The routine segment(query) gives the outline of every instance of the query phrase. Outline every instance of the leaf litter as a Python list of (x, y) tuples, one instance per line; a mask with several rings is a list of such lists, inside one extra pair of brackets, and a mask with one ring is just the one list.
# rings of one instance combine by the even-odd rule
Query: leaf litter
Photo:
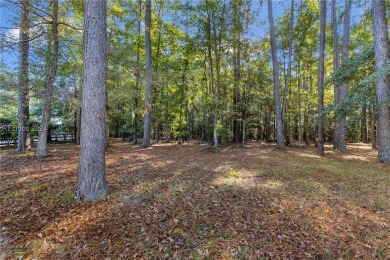
[(179, 145), (170, 143), (159, 143), (147, 149), (112, 138), (106, 156), (108, 181), (110, 186), (110, 194), (106, 199), (93, 203), (79, 203), (73, 199), (79, 148), (72, 144), (51, 144), (51, 156), (42, 159), (34, 157), (34, 150), (23, 155), (7, 148), (1, 152), (0, 199), (0, 259), (26, 258), (31, 259), (75, 259), (82, 258), (105, 259), (129, 258), (144, 259), (236, 259), (363, 258), (389, 259), (390, 252), (390, 166), (375, 162), (375, 151), (367, 149), (368, 146), (351, 144), (351, 150), (345, 154), (334, 152), (329, 145), (325, 159), (315, 156), (315, 147), (276, 149), (273, 145), (250, 141), (244, 148), (239, 145), (224, 144), (218, 152), (210, 152), (203, 143), (191, 143)]

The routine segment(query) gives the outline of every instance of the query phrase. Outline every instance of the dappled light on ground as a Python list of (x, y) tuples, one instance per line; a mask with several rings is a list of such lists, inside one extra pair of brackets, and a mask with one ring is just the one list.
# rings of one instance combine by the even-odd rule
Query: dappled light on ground
[(375, 163), (375, 151), (365, 144), (351, 144), (346, 154), (333, 151), (330, 145), (326, 145), (326, 156), (322, 158), (316, 156), (314, 147), (289, 147), (284, 150), (277, 150), (273, 144), (250, 142), (246, 145), (224, 145), (217, 151), (210, 149), (204, 144), (157, 144), (147, 149), (119, 140), (112, 139), (106, 155), (107, 171), (110, 193), (106, 199), (87, 205), (73, 200), (79, 147), (69, 144), (51, 146), (52, 155), (43, 159), (36, 159), (33, 152), (23, 156), (11, 150), (2, 150), (1, 155), (0, 196), (1, 202), (0, 251), (10, 258), (70, 259), (81, 258), (137, 258), (241, 259), (276, 258), (340, 258), (385, 259), (390, 257), (390, 165)]
[(244, 169), (238, 170), (231, 169), (223, 172), (220, 177), (216, 178), (213, 182), (213, 184), (218, 186), (221, 185), (234, 185), (244, 189), (254, 188), (254, 187), (270, 189), (278, 189), (282, 187), (283, 183), (277, 180), (268, 180), (261, 177), (260, 171), (256, 173), (256, 172), (249, 171)]

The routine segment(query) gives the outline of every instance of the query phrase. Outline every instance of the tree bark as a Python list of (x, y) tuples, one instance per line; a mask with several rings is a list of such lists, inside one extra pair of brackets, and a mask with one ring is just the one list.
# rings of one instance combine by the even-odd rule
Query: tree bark
[(17, 151), (24, 151), (30, 149), (29, 122), (29, 85), (28, 87), (29, 79), (29, 49), (30, 25), (29, 4), (29, 0), (22, 0), (21, 3), (20, 28), (19, 39), (19, 67), (18, 90), (18, 140)]
[[(337, 73), (336, 72), (339, 66), (339, 38), (337, 22), (336, 0), (332, 0), (331, 5), (331, 12), (333, 31), (333, 38), (334, 36), (333, 45), (333, 73)], [(333, 144), (335, 150), (337, 145), (338, 139), (338, 133), (339, 123), (336, 117), (336, 113), (335, 112), (334, 123)], [(334, 85), (334, 104), (336, 104), (339, 102), (338, 95), (338, 85)]]
[(139, 17), (138, 23), (137, 44), (137, 68), (135, 76), (136, 76), (134, 100), (134, 106), (132, 118), (133, 132), (133, 138), (132, 142), (133, 144), (137, 144), (137, 140), (138, 124), (137, 120), (138, 118), (138, 106), (139, 88), (140, 68), (140, 57), (141, 27), (141, 15), (142, 11), (141, 4), (141, 0), (138, 1), (139, 9)]
[(151, 146), (150, 136), (151, 128), (151, 103), (153, 83), (152, 74), (152, 67), (151, 44), (151, 39), (150, 35), (151, 25), (151, 0), (146, 0), (145, 21), (145, 38), (146, 60), (146, 79), (147, 83), (145, 96), (144, 119), (144, 132), (142, 146), (147, 147)]
[(283, 123), (281, 110), (280, 105), (280, 93), (279, 70), (279, 64), (277, 54), (277, 45), (274, 24), (272, 6), (272, 0), (268, 0), (268, 14), (270, 27), (271, 47), (272, 57), (273, 71), (274, 91), (275, 113), (276, 128), (277, 148), (284, 148), (285, 146), (284, 142), (283, 127)]
[(322, 114), (324, 105), (324, 69), (325, 61), (324, 57), (325, 49), (325, 40), (326, 18), (326, 0), (321, 0), (320, 15), (320, 34), (319, 53), (319, 57), (318, 92), (318, 139), (317, 154), (320, 156), (324, 156), (324, 119)]
[[(219, 112), (219, 106), (220, 86), (220, 59), (219, 48), (215, 47), (216, 63), (216, 72), (217, 76), (216, 83), (215, 88), (216, 86), (215, 101), (214, 115), (213, 124), (213, 144), (214, 148), (218, 148), (218, 140), (217, 131)], [(215, 42), (215, 46), (217, 45)], [(214, 27), (215, 29), (215, 24)]]
[(232, 34), (233, 40), (233, 69), (234, 73), (233, 98), (233, 105), (234, 109), (233, 118), (233, 141), (237, 143), (241, 143), (241, 122), (240, 118), (241, 110), (241, 97), (240, 93), (241, 79), (241, 26), (242, 28), (241, 19), (241, 5), (240, 1), (235, 0), (233, 3), (233, 30)]
[(298, 105), (298, 121), (297, 125), (298, 135), (298, 143), (300, 147), (302, 144), (302, 137), (301, 120), (302, 122), (301, 113), (301, 83), (300, 66), (300, 60), (298, 60), (298, 71), (297, 75), (298, 79), (297, 93)]
[(293, 39), (293, 33), (294, 25), (293, 27), (294, 19), (294, 0), (292, 0), (291, 3), (290, 25), (289, 32), (289, 45), (288, 58), (288, 62), (287, 73), (285, 83), (283, 100), (282, 111), (282, 116), (283, 122), (285, 121), (285, 117), (287, 101), (287, 95), (290, 83), (291, 71), (291, 66), (292, 60), (291, 62), (292, 57)]
[[(380, 162), (390, 162), (390, 104), (389, 106), (390, 99), (390, 82), (388, 76), (381, 76), (377, 78), (376, 92), (378, 103), (378, 133), (379, 143), (377, 160)], [(374, 33), (375, 53), (375, 63), (376, 71), (378, 72), (382, 69), (384, 65), (389, 59), (389, 43), (386, 10), (386, 5), (384, 0), (372, 0), (372, 12)]]
[(50, 124), (51, 104), (52, 94), (57, 71), (58, 57), (58, 49), (59, 45), (58, 34), (58, 0), (53, 0), (52, 20), (51, 27), (51, 32), (50, 37), (48, 42), (48, 46), (50, 58), (49, 69), (45, 84), (45, 91), (43, 101), (41, 125), (39, 131), (39, 135), (36, 156), (43, 157), (48, 155), (47, 148), (47, 139), (49, 124)]
[(363, 105), (361, 115), (361, 139), (363, 143), (368, 143), (367, 125), (367, 112), (366, 105)]
[(79, 145), (80, 143), (81, 127), (81, 112), (82, 108), (78, 106), (76, 110), (76, 129), (75, 140), (75, 144)]
[(219, 114), (220, 93), (221, 83), (221, 61), (222, 39), (222, 33), (224, 30), (224, 21), (225, 9), (225, 5), (224, 5), (220, 19), (219, 19), (221, 23), (220, 26), (219, 30), (219, 34), (217, 34), (217, 28), (216, 24), (215, 19), (213, 19), (213, 23), (214, 43), (214, 51), (216, 59), (215, 66), (216, 64), (216, 68), (215, 97), (215, 105), (213, 125), (213, 138), (214, 148), (218, 148), (218, 141), (217, 130)]
[(372, 104), (370, 110), (369, 109), (370, 125), (370, 133), (371, 139), (372, 149), (377, 149), (376, 142), (376, 108), (374, 104)]
[[(348, 59), (349, 46), (350, 34), (350, 22), (351, 4), (352, 0), (346, 0), (345, 5), (345, 9), (343, 29), (343, 35), (342, 50), (341, 59), (342, 64), (346, 63)], [(337, 129), (338, 131), (337, 138), (336, 149), (342, 152), (346, 152), (346, 145), (345, 141), (346, 137), (346, 120), (345, 116), (338, 119), (338, 125)], [(346, 82), (343, 82), (339, 88), (338, 93), (338, 102), (346, 102), (345, 99), (347, 97), (348, 87)]]
[[(214, 76), (214, 66), (212, 54), (213, 45), (212, 36), (212, 30), (211, 25), (212, 27), (211, 19), (212, 21), (211, 12), (208, 8), (207, 13), (207, 32), (206, 30), (207, 38), (207, 56), (209, 63), (209, 73), (208, 71), (209, 77), (209, 92), (211, 96), (214, 94), (215, 83)], [(213, 147), (218, 147), (217, 138), (217, 122), (218, 118), (216, 112), (216, 110), (213, 111), (214, 106), (210, 108), (211, 111), (209, 119), (212, 115), (213, 116), (212, 120), (213, 124), (212, 138), (209, 134), (209, 144), (213, 143)], [(208, 5), (208, 3), (206, 0), (206, 4)]]
[(80, 157), (78, 167), (76, 198), (82, 201), (95, 201), (104, 198), (108, 193), (108, 185), (106, 179), (105, 148), (106, 134), (106, 89), (107, 41), (106, 0), (84, 0), (84, 57), (83, 80), (81, 135)]

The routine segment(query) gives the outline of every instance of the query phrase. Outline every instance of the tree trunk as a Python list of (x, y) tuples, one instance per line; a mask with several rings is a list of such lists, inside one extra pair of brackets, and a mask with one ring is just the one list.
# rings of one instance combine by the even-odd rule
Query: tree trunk
[[(334, 39), (333, 44), (333, 73), (335, 74), (339, 66), (339, 39), (337, 21), (337, 17), (336, 0), (332, 0), (331, 7), (331, 13), (333, 29), (333, 35)], [(333, 144), (334, 148), (336, 148), (338, 140), (338, 129), (339, 123), (336, 117), (337, 114), (335, 113), (334, 123)], [(339, 102), (338, 95), (338, 87), (340, 86), (334, 85), (334, 104), (336, 104)]]
[(289, 44), (288, 61), (288, 65), (287, 72), (284, 89), (283, 103), (282, 108), (282, 118), (283, 122), (285, 121), (285, 117), (287, 101), (287, 95), (290, 83), (291, 71), (291, 66), (292, 60), (291, 62), (293, 43), (293, 33), (294, 25), (293, 27), (294, 19), (294, 0), (292, 0), (291, 3), (290, 25), (289, 32)]
[(241, 16), (240, 18), (241, 12), (241, 5), (240, 1), (233, 1), (233, 30), (232, 34), (233, 40), (233, 71), (234, 75), (233, 96), (233, 105), (234, 109), (233, 114), (233, 141), (237, 143), (241, 142), (240, 126), (241, 102), (240, 90), (241, 82)]
[(298, 121), (297, 125), (298, 135), (298, 143), (300, 147), (302, 144), (302, 137), (301, 120), (302, 122), (301, 113), (301, 83), (300, 66), (300, 60), (298, 60), (298, 87), (297, 91), (298, 105)]
[(84, 57), (83, 80), (82, 108), (80, 157), (79, 159), (77, 180), (76, 199), (83, 201), (95, 201), (105, 197), (108, 193), (108, 184), (106, 180), (105, 146), (106, 136), (106, 89), (107, 41), (106, 0), (84, 0)]
[(76, 112), (76, 129), (75, 140), (75, 144), (79, 145), (80, 143), (81, 127), (81, 112), (82, 108), (78, 106)]
[(245, 144), (245, 140), (246, 141), (245, 139), (246, 135), (246, 121), (247, 120), (243, 119), (242, 130), (242, 146), (246, 145)]
[(24, 151), (30, 149), (29, 122), (29, 88), (28, 84), (29, 80), (29, 45), (30, 27), (29, 4), (29, 0), (22, 0), (21, 3), (20, 28), (19, 39), (19, 67), (18, 90), (18, 140), (17, 151)]
[(214, 45), (214, 51), (216, 58), (216, 63), (215, 61), (216, 66), (215, 99), (214, 121), (213, 124), (213, 138), (214, 148), (218, 148), (218, 143), (217, 128), (218, 124), (220, 95), (221, 81), (221, 61), (222, 37), (222, 33), (224, 30), (224, 23), (225, 5), (224, 5), (220, 21), (221, 21), (220, 27), (218, 31), (220, 32), (217, 36), (217, 28), (216, 23), (214, 18), (213, 21), (213, 26), (214, 40), (215, 38)]
[(324, 57), (325, 51), (325, 40), (326, 18), (326, 0), (321, 0), (320, 15), (320, 34), (319, 53), (319, 57), (318, 92), (318, 139), (317, 154), (320, 156), (324, 156), (324, 117), (322, 113), (324, 105), (324, 71), (325, 61)]
[(304, 126), (304, 136), (303, 134), (304, 140), (306, 145), (310, 145), (310, 136), (309, 131), (310, 133), (309, 120), (309, 116), (307, 112), (307, 111), (305, 112), (303, 116), (304, 116), (304, 124), (303, 122)]
[(138, 23), (137, 44), (137, 69), (135, 74), (136, 78), (135, 86), (134, 103), (134, 107), (132, 116), (133, 134), (133, 138), (132, 142), (133, 144), (137, 144), (137, 140), (138, 124), (137, 120), (138, 118), (138, 106), (139, 100), (138, 102), (139, 92), (139, 88), (140, 68), (140, 51), (141, 23), (141, 15), (142, 11), (141, 4), (142, 6), (141, 0), (138, 1), (139, 9), (139, 17)]
[(370, 111), (369, 109), (370, 125), (370, 133), (371, 139), (372, 149), (377, 149), (376, 142), (376, 109), (374, 104), (372, 104)]
[(76, 144), (77, 132), (78, 131), (77, 124), (77, 111), (74, 111), (73, 118), (73, 133), (74, 139), (73, 137), (74, 144)]
[[(350, 20), (351, 4), (352, 0), (346, 0), (345, 7), (344, 21), (343, 28), (343, 38), (341, 60), (342, 58), (342, 64), (346, 63), (348, 59), (349, 46), (350, 32)], [(345, 141), (346, 137), (346, 120), (345, 116), (338, 119), (338, 125), (337, 129), (338, 131), (337, 138), (336, 149), (342, 152), (346, 152), (346, 145)], [(347, 97), (348, 87), (346, 82), (343, 82), (340, 87), (338, 93), (338, 102), (346, 102), (345, 99)]]
[(48, 42), (48, 46), (50, 58), (49, 69), (45, 84), (45, 91), (43, 101), (42, 113), (41, 126), (39, 130), (39, 136), (36, 154), (39, 157), (47, 156), (47, 142), (48, 130), (50, 122), (51, 107), (51, 103), (52, 95), (54, 84), (56, 78), (58, 59), (58, 48), (59, 44), (58, 35), (58, 0), (53, 0), (53, 4), (51, 30), (50, 38)]
[(274, 92), (275, 112), (277, 146), (279, 148), (284, 148), (285, 146), (283, 138), (284, 138), (283, 131), (283, 123), (281, 110), (280, 105), (280, 94), (279, 71), (279, 66), (277, 54), (277, 45), (274, 24), (272, 6), (272, 0), (268, 0), (268, 12), (270, 28), (271, 46), (273, 69)]
[(250, 103), (250, 96), (251, 98), (250, 91), (251, 87), (250, 89), (248, 82), (250, 82), (251, 75), (250, 70), (250, 59), (249, 48), (249, 44), (245, 43), (244, 54), (244, 61), (246, 64), (246, 69), (247, 73), (246, 77), (248, 81), (244, 83), (243, 88), (243, 95), (242, 116), (242, 146), (244, 146), (246, 141), (246, 137), (248, 122), (247, 123), (248, 111), (248, 103)]
[(150, 35), (151, 23), (151, 0), (146, 0), (145, 21), (145, 38), (146, 60), (146, 79), (147, 83), (145, 96), (144, 119), (144, 132), (142, 146), (147, 147), (151, 146), (150, 136), (151, 128), (151, 101), (153, 84), (152, 73), (152, 68), (151, 45), (151, 39)]
[[(105, 109), (106, 118), (105, 127), (105, 149), (107, 150), (109, 146), (109, 142), (110, 132), (109, 123), (107, 119), (107, 114), (109, 109), (108, 104), (108, 97), (107, 90), (106, 88), (106, 92)], [(107, 65), (106, 67), (106, 73), (107, 73)], [(107, 74), (106, 74), (106, 78), (107, 78)]]
[[(379, 143), (377, 160), (380, 162), (390, 162), (390, 107), (389, 103), (390, 97), (390, 84), (388, 76), (379, 76), (377, 80), (376, 92), (378, 103), (378, 133)], [(384, 65), (389, 59), (389, 45), (388, 30), (386, 14), (386, 5), (384, 0), (372, 0), (372, 12), (374, 33), (375, 53), (375, 62), (376, 72), (378, 72), (382, 69)]]
[(368, 143), (367, 125), (367, 116), (366, 105), (363, 105), (361, 115), (361, 139), (363, 143)]

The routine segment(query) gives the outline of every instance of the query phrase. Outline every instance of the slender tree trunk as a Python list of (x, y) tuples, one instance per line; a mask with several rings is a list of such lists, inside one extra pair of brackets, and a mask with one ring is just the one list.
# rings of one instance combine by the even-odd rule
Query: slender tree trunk
[(372, 104), (372, 109), (371, 107), (369, 115), (370, 119), (370, 127), (371, 139), (372, 149), (377, 149), (376, 140), (376, 109), (374, 104)]
[[(75, 119), (75, 138), (74, 140), (76, 145), (80, 145), (81, 127), (81, 115), (82, 107), (77, 101), (77, 106), (75, 114), (76, 118)], [(81, 92), (82, 88), (82, 80), (79, 80), (79, 86), (77, 90), (75, 92), (75, 99), (81, 103), (82, 96)], [(80, 75), (80, 79), (82, 79), (82, 75)]]
[(139, 88), (140, 68), (140, 44), (141, 38), (140, 40), (141, 32), (141, 15), (142, 11), (141, 6), (141, 0), (138, 1), (139, 9), (139, 13), (140, 17), (138, 21), (137, 45), (137, 62), (136, 79), (135, 86), (134, 103), (134, 107), (132, 115), (133, 134), (133, 138), (132, 142), (133, 144), (137, 144), (138, 123), (137, 121), (138, 117), (138, 106), (139, 100), (138, 102), (139, 94)]
[(77, 132), (78, 128), (77, 130), (77, 111), (74, 111), (73, 118), (73, 135), (74, 139), (73, 137), (74, 144), (76, 144)]
[[(106, 96), (105, 105), (106, 103), (105, 109), (106, 113), (105, 130), (105, 149), (107, 150), (109, 146), (109, 142), (110, 132), (109, 123), (107, 119), (107, 114), (109, 110), (108, 103), (108, 99), (107, 88), (106, 91)], [(107, 77), (107, 65), (106, 67), (106, 79)]]
[(76, 199), (83, 201), (95, 201), (105, 197), (108, 193), (108, 185), (106, 179), (105, 146), (106, 136), (106, 89), (107, 41), (106, 0), (84, 0), (84, 57), (83, 80), (82, 108), (80, 157), (79, 159), (77, 180)]
[(301, 113), (301, 83), (300, 66), (300, 60), (298, 60), (298, 88), (297, 92), (298, 100), (298, 122), (297, 126), (298, 130), (298, 141), (300, 147), (302, 144), (302, 130), (301, 126), (302, 122)]
[[(214, 78), (214, 64), (212, 54), (213, 49), (214, 51), (214, 55), (218, 53), (216, 40), (214, 36), (216, 36), (215, 29), (215, 22), (213, 25), (214, 30), (214, 35), (212, 35), (212, 23), (213, 17), (211, 17), (212, 14), (210, 10), (207, 10), (207, 26), (206, 30), (207, 38), (207, 56), (209, 64), (209, 88), (208, 92), (214, 97), (215, 97), (214, 102), (214, 106), (211, 106), (209, 119), (212, 123), (213, 127), (212, 133), (209, 133), (209, 137), (208, 142), (213, 144), (213, 147), (217, 148), (218, 146), (217, 126), (218, 120), (218, 107), (219, 89), (217, 92), (216, 89), (217, 87)], [(206, 1), (207, 5), (209, 3)]]
[(246, 137), (248, 122), (247, 123), (248, 111), (248, 103), (250, 103), (250, 96), (251, 98), (249, 84), (251, 76), (250, 65), (250, 64), (249, 44), (245, 43), (244, 54), (244, 60), (246, 64), (246, 69), (247, 73), (246, 77), (248, 81), (244, 83), (243, 88), (243, 95), (242, 116), (242, 146), (244, 146), (246, 141)]
[(152, 72), (152, 67), (151, 44), (151, 39), (150, 35), (151, 25), (151, 0), (146, 0), (145, 21), (145, 38), (146, 60), (146, 79), (147, 83), (145, 97), (144, 120), (144, 132), (142, 146), (147, 147), (151, 146), (150, 136), (151, 128), (151, 103), (153, 83)]
[(285, 121), (285, 117), (287, 101), (287, 95), (290, 83), (291, 73), (292, 54), (293, 42), (293, 33), (294, 25), (293, 27), (294, 19), (294, 0), (292, 0), (291, 3), (290, 25), (289, 32), (289, 44), (287, 72), (284, 89), (283, 103), (282, 108), (282, 116), (283, 122)]
[(215, 47), (216, 55), (216, 71), (217, 75), (216, 86), (215, 108), (214, 113), (213, 132), (213, 140), (214, 148), (218, 148), (218, 141), (217, 130), (219, 111), (219, 106), (220, 86), (220, 59), (219, 48)]
[(39, 157), (47, 156), (47, 142), (48, 130), (50, 122), (51, 107), (51, 103), (52, 95), (54, 84), (56, 78), (58, 59), (58, 48), (59, 44), (58, 35), (58, 0), (53, 0), (52, 20), (51, 27), (51, 31), (50, 38), (48, 44), (50, 59), (49, 69), (47, 77), (45, 84), (45, 91), (43, 101), (42, 116), (38, 142), (36, 154)]
[(361, 115), (361, 139), (363, 143), (368, 143), (367, 125), (367, 112), (366, 105), (363, 105)]
[(157, 46), (155, 63), (154, 70), (155, 68), (155, 73), (158, 73), (159, 67), (159, 61), (161, 50), (162, 28), (162, 24), (161, 19), (163, 15), (163, 5), (161, 5), (165, 2), (160, 2), (163, 3), (159, 5), (159, 14), (158, 18), (159, 23), (158, 24), (158, 31)]
[[(179, 145), (182, 141), (186, 141), (186, 137), (188, 133), (188, 106), (186, 98), (187, 88), (186, 73), (188, 65), (188, 61), (186, 58), (187, 55), (185, 53), (184, 60), (184, 67), (182, 75), (182, 86), (180, 86), (180, 102), (179, 123), (178, 130), (179, 134), (178, 139)], [(183, 134), (182, 117), (184, 113), (185, 121), (186, 121), (184, 129), (185, 129), (185, 135)], [(184, 108), (184, 112), (183, 114), (183, 110)]]
[(80, 144), (81, 128), (81, 112), (82, 108), (81, 107), (77, 107), (76, 112), (76, 131), (75, 140), (75, 144), (79, 145)]
[(233, 40), (233, 65), (234, 75), (233, 98), (234, 113), (233, 118), (233, 141), (237, 143), (241, 142), (241, 133), (240, 135), (241, 126), (240, 128), (241, 122), (240, 118), (241, 110), (241, 97), (240, 93), (241, 81), (241, 25), (242, 27), (241, 20), (241, 3), (239, 0), (235, 0), (232, 7), (233, 9), (233, 30), (232, 34)]
[[(390, 98), (390, 82), (388, 76), (380, 76), (377, 80), (376, 91), (378, 103), (378, 133), (379, 143), (377, 160), (380, 162), (390, 162), (390, 104), (389, 106)], [(389, 59), (389, 43), (386, 10), (386, 4), (384, 0), (372, 0), (372, 12), (374, 33), (375, 53), (375, 61), (376, 71), (378, 72), (382, 69), (384, 65)]]
[[(162, 35), (162, 21), (164, 6), (164, 1), (160, 1), (158, 5), (159, 7), (157, 19), (158, 23), (158, 35), (156, 43), (157, 47), (155, 56), (153, 56), (153, 53), (151, 49), (151, 55), (153, 62), (152, 71), (154, 70), (154, 74), (152, 73), (152, 75), (156, 75), (158, 76), (159, 68), (159, 63), (161, 51)], [(157, 107), (158, 100), (159, 96), (160, 96), (160, 100), (161, 100), (163, 89), (161, 88), (165, 85), (161, 84), (160, 85), (158, 89), (157, 87), (155, 92), (152, 87), (152, 91), (150, 107), (151, 111), (154, 111), (156, 119), (157, 118), (159, 118), (160, 111)], [(152, 123), (149, 129), (153, 130), (153, 134), (150, 134), (153, 136), (153, 140), (156, 140), (156, 135), (158, 140), (158, 126), (152, 126)], [(169, 134), (168, 140), (169, 140), (173, 137), (172, 132), (172, 130)], [(159, 95), (159, 90), (161, 94)]]
[(324, 105), (324, 72), (325, 60), (324, 56), (325, 50), (325, 41), (326, 19), (326, 0), (321, 0), (320, 15), (320, 34), (319, 53), (319, 57), (318, 92), (318, 139), (317, 154), (320, 156), (324, 156), (324, 119), (322, 114)]
[(378, 148), (379, 146), (380, 141), (379, 130), (379, 114), (378, 116), (379, 111), (377, 111), (375, 117), (375, 123), (376, 121), (375, 128), (375, 147)]
[(216, 68), (215, 101), (214, 119), (213, 126), (213, 138), (214, 148), (218, 148), (218, 141), (217, 128), (218, 124), (220, 95), (221, 81), (221, 57), (222, 33), (224, 30), (224, 22), (225, 6), (224, 4), (221, 19), (221, 24), (219, 30), (219, 34), (217, 34), (217, 28), (215, 19), (213, 19), (213, 26), (214, 40), (215, 38), (214, 45), (214, 51), (216, 59)]
[(293, 41), (293, 34), (294, 12), (294, 0), (292, 0), (291, 3), (290, 25), (289, 36), (289, 46), (288, 57), (287, 74), (286, 72), (284, 91), (282, 109), (282, 117), (283, 123), (285, 126), (285, 143), (286, 145), (290, 145), (291, 141), (290, 140), (290, 128), (291, 130), (290, 123), (290, 114), (287, 121), (285, 118), (287, 106), (287, 92), (288, 94), (288, 99), (290, 99), (291, 93), (290, 89), (291, 73), (291, 65)]
[[(186, 55), (185, 53), (184, 59), (184, 63), (182, 75), (181, 80), (182, 78), (182, 85), (180, 85), (180, 103), (179, 116), (179, 120), (178, 133), (179, 133), (177, 138), (180, 145), (184, 139), (182, 122), (183, 113), (184, 115), (184, 117), (187, 117), (186, 110), (185, 108), (184, 114), (183, 111), (183, 110), (186, 106), (186, 100), (185, 96), (187, 92), (186, 72), (187, 70), (188, 64), (188, 60), (186, 59)], [(184, 105), (185, 103), (185, 107)]]
[(314, 81), (312, 76), (312, 69), (310, 65), (309, 70), (309, 94), (307, 98), (307, 118), (308, 122), (307, 127), (307, 138), (309, 142), (314, 139), (315, 142), (314, 143), (316, 148), (318, 145), (318, 144), (313, 136), (312, 129), (312, 121), (314, 121), (310, 118), (310, 114), (312, 110), (312, 105), (310, 101), (310, 97), (313, 95), (314, 85)]
[(19, 67), (18, 90), (18, 140), (17, 151), (24, 151), (30, 149), (29, 122), (29, 85), (28, 87), (29, 79), (29, 45), (30, 29), (29, 0), (22, 0), (21, 3), (20, 28), (19, 39)]
[(279, 64), (277, 54), (277, 45), (274, 24), (272, 6), (272, 0), (268, 0), (268, 13), (270, 26), (271, 48), (272, 55), (273, 71), (274, 91), (275, 113), (276, 128), (277, 142), (277, 148), (284, 148), (285, 146), (284, 142), (283, 127), (282, 112), (280, 106), (280, 94), (279, 71)]
[(245, 118), (243, 118), (242, 131), (242, 146), (246, 145), (245, 144), (245, 140), (246, 141), (245, 139), (246, 135), (246, 122)]
[[(120, 124), (119, 126), (119, 122), (116, 118), (115, 123), (114, 134), (114, 138), (118, 138), (119, 136), (119, 130)], [(118, 108), (119, 110), (119, 107)]]
[[(181, 105), (182, 107), (184, 102), (184, 109), (185, 125), (184, 130), (185, 128), (185, 133), (182, 137), (182, 140), (187, 143), (190, 131), (190, 114), (188, 104), (188, 100), (186, 96), (188, 92), (188, 86), (186, 78), (186, 74), (188, 66), (189, 66), (188, 53), (190, 52), (189, 39), (188, 33), (189, 17), (189, 1), (187, 0), (186, 3), (186, 17), (185, 28), (186, 40), (185, 38), (186, 44), (184, 54), (184, 67), (183, 76), (182, 78), (184, 87), (181, 98)], [(182, 128), (181, 123), (181, 119), (180, 122), (180, 129)]]
[[(209, 68), (208, 73), (209, 77), (208, 86), (208, 90), (207, 92), (212, 96), (214, 92), (215, 83), (214, 80), (214, 65), (212, 55), (212, 48), (213, 46), (211, 30), (211, 11), (207, 9), (207, 33), (206, 31), (207, 37), (207, 56), (209, 64)], [(214, 108), (213, 105), (210, 109), (210, 115), (208, 116), (208, 120), (209, 122), (213, 121), (213, 128), (212, 133), (209, 132), (208, 142), (209, 144), (213, 143), (214, 147), (218, 147), (218, 143), (214, 143), (214, 133), (216, 137), (217, 135), (216, 127), (217, 121), (217, 117), (216, 117)], [(207, 68), (206, 63), (205, 64), (205, 68)], [(213, 116), (212, 120), (211, 121), (211, 116)], [(207, 0), (205, 4), (208, 4)]]
[[(337, 22), (337, 17), (336, 0), (332, 0), (331, 5), (331, 12), (333, 31), (333, 73), (337, 73), (336, 72), (339, 66), (339, 38)], [(335, 113), (334, 123), (334, 127), (333, 136), (334, 134), (333, 143), (333, 147), (336, 148), (338, 141), (338, 134), (339, 122), (337, 119), (337, 113)], [(334, 103), (336, 104), (339, 102), (338, 95), (339, 86), (335, 85), (334, 86)]]
[[(234, 54), (235, 52), (234, 61), (234, 89), (233, 93), (234, 97), (233, 96), (234, 108), (234, 115), (233, 130), (234, 142), (240, 143), (240, 121), (239, 116), (241, 107), (240, 106), (241, 101), (240, 92), (240, 84), (241, 74), (240, 69), (241, 65), (240, 48), (239, 40), (237, 40), (236, 39)], [(241, 37), (239, 36), (238, 35), (238, 39)]]
[[(352, 0), (346, 0), (345, 7), (343, 30), (342, 55), (341, 53), (342, 64), (346, 63), (348, 59), (349, 46), (350, 34), (350, 20), (351, 4)], [(343, 115), (338, 121), (338, 128), (337, 126), (338, 131), (337, 138), (336, 149), (342, 152), (346, 152), (346, 145), (345, 141), (346, 137), (346, 119)], [(346, 102), (345, 99), (347, 97), (348, 87), (346, 82), (343, 82), (339, 88), (338, 99), (339, 102)]]
[[(304, 101), (305, 101), (303, 116), (303, 138), (305, 142), (306, 146), (310, 144), (309, 133), (309, 100), (308, 95), (305, 95)], [(303, 89), (306, 91), (310, 90), (309, 89), (309, 84), (305, 81), (307, 80), (306, 78), (303, 85)], [(310, 76), (309, 78), (311, 78)]]

